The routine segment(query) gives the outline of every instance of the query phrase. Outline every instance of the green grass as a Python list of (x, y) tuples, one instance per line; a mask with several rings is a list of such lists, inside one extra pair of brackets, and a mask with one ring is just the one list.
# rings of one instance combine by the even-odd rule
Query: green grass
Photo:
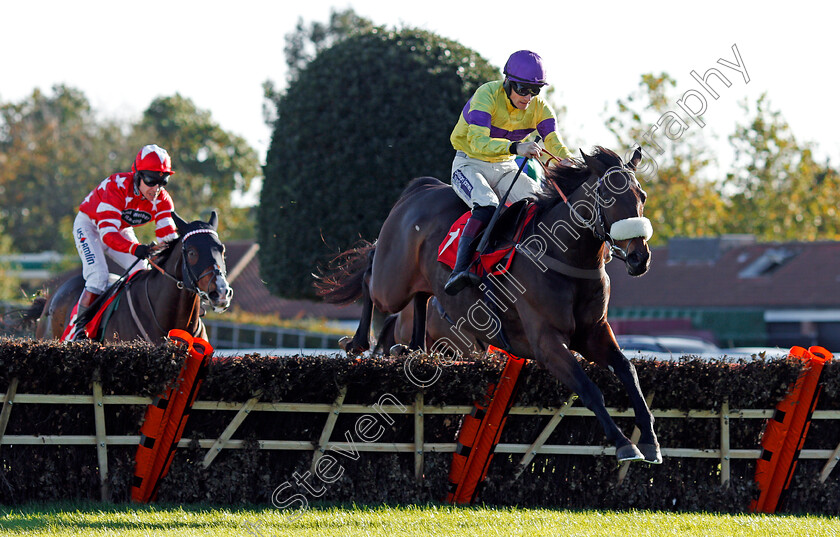
[(182, 507), (85, 504), (78, 503), (0, 507), (0, 536), (170, 536), (174, 537), (221, 536), (267, 537), (282, 536), (453, 536), (463, 537), (554, 536), (727, 536), (840, 536), (840, 519), (810, 516), (722, 515), (703, 513), (679, 513), (636, 511), (569, 511), (565, 510), (436, 506), (376, 507), (315, 507), (303, 512), (281, 511), (270, 507), (257, 509), (216, 508), (201, 506)]

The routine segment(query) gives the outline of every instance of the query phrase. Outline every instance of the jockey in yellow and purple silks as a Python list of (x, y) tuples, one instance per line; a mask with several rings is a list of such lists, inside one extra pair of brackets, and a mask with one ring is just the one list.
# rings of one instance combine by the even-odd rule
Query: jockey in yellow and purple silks
[[(488, 82), (479, 87), (465, 106), (450, 138), (457, 153), (453, 161), (451, 183), (454, 190), (472, 211), (460, 238), (455, 267), (445, 287), (446, 293), (454, 295), (468, 285), (476, 285), (479, 278), (468, 270), (474, 251), (472, 240), (489, 222), (502, 194), (510, 187), (518, 169), (515, 159), (517, 155), (528, 158), (541, 156), (541, 147), (535, 142), (523, 142), (534, 130), (541, 136), (548, 151), (562, 160), (561, 165), (567, 165), (571, 154), (556, 132), (556, 117), (550, 105), (539, 96), (541, 88), (547, 84), (541, 57), (532, 51), (520, 50), (511, 55), (504, 67), (505, 80)], [(510, 203), (534, 195), (541, 185), (527, 178), (520, 178), (514, 185), (508, 197)]]

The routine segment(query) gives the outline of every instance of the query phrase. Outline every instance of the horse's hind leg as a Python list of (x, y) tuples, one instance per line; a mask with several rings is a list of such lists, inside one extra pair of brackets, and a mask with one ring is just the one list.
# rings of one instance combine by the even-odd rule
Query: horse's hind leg
[(343, 337), (339, 342), (339, 346), (349, 354), (359, 354), (370, 349), (370, 333), (373, 310), (373, 304), (370, 296), (369, 285), (369, 274), (366, 274), (362, 285), (362, 310), (359, 323), (357, 330), (352, 338)]
[(417, 350), (422, 349), (425, 342), (426, 328), (426, 314), (428, 301), (431, 295), (427, 293), (417, 293), (414, 298), (414, 316), (411, 340), (408, 347), (412, 350)]

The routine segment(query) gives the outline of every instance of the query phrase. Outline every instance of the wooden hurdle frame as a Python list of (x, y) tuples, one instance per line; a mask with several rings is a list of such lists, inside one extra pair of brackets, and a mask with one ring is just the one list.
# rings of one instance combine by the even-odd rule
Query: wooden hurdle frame
[[(0, 412), (0, 449), (6, 445), (91, 445), (96, 447), (102, 499), (110, 501), (107, 446), (137, 446), (140, 435), (108, 436), (105, 427), (105, 405), (150, 405), (151, 397), (123, 395), (104, 396), (100, 382), (93, 382), (92, 395), (17, 394), (17, 379), (12, 379), (2, 401)], [(332, 403), (276, 403), (259, 401), (260, 393), (245, 402), (196, 401), (192, 410), (227, 411), (235, 413), (217, 439), (199, 439), (199, 447), (208, 450), (202, 463), (206, 469), (224, 449), (242, 449), (246, 441), (231, 439), (251, 412), (327, 413), (328, 417), (317, 442), (290, 440), (258, 440), (260, 450), (313, 451), (313, 467), (328, 448), (354, 449), (348, 442), (329, 441), (339, 415), (383, 413), (414, 416), (414, 442), (357, 443), (354, 448), (360, 452), (399, 453), (414, 453), (415, 478), (419, 483), (423, 478), (425, 452), (451, 453), (455, 450), (456, 442), (430, 443), (424, 441), (424, 417), (431, 415), (466, 415), (472, 410), (472, 405), (425, 406), (422, 392), (417, 393), (413, 404), (402, 407), (383, 405), (344, 404), (345, 388)], [(730, 479), (730, 464), (733, 459), (759, 459), (762, 449), (730, 449), (730, 420), (735, 419), (770, 419), (774, 409), (730, 409), (728, 402), (724, 402), (719, 410), (697, 410), (651, 409), (656, 419), (716, 419), (720, 421), (719, 447), (715, 449), (700, 449), (662, 446), (663, 457), (715, 459), (719, 461), (721, 485), (725, 485)], [(587, 408), (573, 406), (575, 395), (558, 408), (548, 408), (513, 406), (509, 415), (522, 416), (551, 417), (532, 444), (499, 443), (494, 452), (498, 454), (522, 455), (517, 472), (518, 478), (537, 455), (567, 455), (614, 456), (615, 448), (610, 446), (588, 445), (550, 445), (545, 443), (564, 417), (595, 417)], [(14, 404), (93, 405), (95, 435), (4, 435)], [(804, 449), (798, 458), (827, 460), (818, 479), (824, 483), (840, 460), (840, 444), (833, 450)], [(840, 410), (815, 410), (811, 420), (840, 420)], [(633, 418), (633, 409), (607, 408), (612, 418)], [(619, 471), (618, 481), (623, 480), (629, 467), (626, 463)], [(181, 439), (178, 447), (188, 446), (191, 440)], [(638, 439), (638, 431), (634, 431), (634, 438)]]

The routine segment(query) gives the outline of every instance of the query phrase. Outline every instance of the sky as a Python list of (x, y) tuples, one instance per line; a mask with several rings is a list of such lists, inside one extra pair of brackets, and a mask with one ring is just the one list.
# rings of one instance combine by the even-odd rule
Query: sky
[[(180, 93), (208, 112), (223, 129), (246, 138), (263, 160), (272, 134), (263, 121), (263, 82), (270, 80), (280, 87), (285, 85), (284, 36), (294, 30), (298, 20), (327, 22), (331, 10), (351, 9), (380, 26), (421, 28), (462, 43), (500, 68), (513, 50), (530, 49), (542, 55), (550, 82), (556, 91), (552, 102), (566, 107), (562, 136), (572, 150), (616, 143), (603, 124), (617, 101), (637, 90), (642, 74), (666, 72), (678, 81), (673, 95), (686, 97), (685, 104), (698, 109), (703, 105), (693, 92), (705, 97), (705, 109), (699, 122), (688, 123), (718, 150), (721, 161), (729, 162), (726, 138), (745, 117), (737, 104), (767, 94), (772, 107), (781, 112), (799, 141), (816, 143), (818, 158), (840, 164), (838, 68), (840, 6), (831, 2), (722, 2), (715, 0), (700, 2), (469, 2), (430, 0), (407, 2), (373, 0), (296, 2), (241, 0), (235, 2), (179, 0), (152, 2), (80, 0), (4, 2), (0, 35), (0, 102), (16, 102), (27, 98), (36, 87), (46, 91), (59, 82), (81, 90), (101, 117), (137, 119), (154, 98)], [(729, 88), (713, 75), (707, 81), (719, 97), (714, 100), (691, 75), (692, 70), (702, 77), (713, 67), (730, 81)], [(654, 126), (660, 115), (652, 113), (642, 116), (643, 123)], [(744, 74), (717, 60), (742, 65)], [(681, 112), (676, 101), (670, 109)]]

